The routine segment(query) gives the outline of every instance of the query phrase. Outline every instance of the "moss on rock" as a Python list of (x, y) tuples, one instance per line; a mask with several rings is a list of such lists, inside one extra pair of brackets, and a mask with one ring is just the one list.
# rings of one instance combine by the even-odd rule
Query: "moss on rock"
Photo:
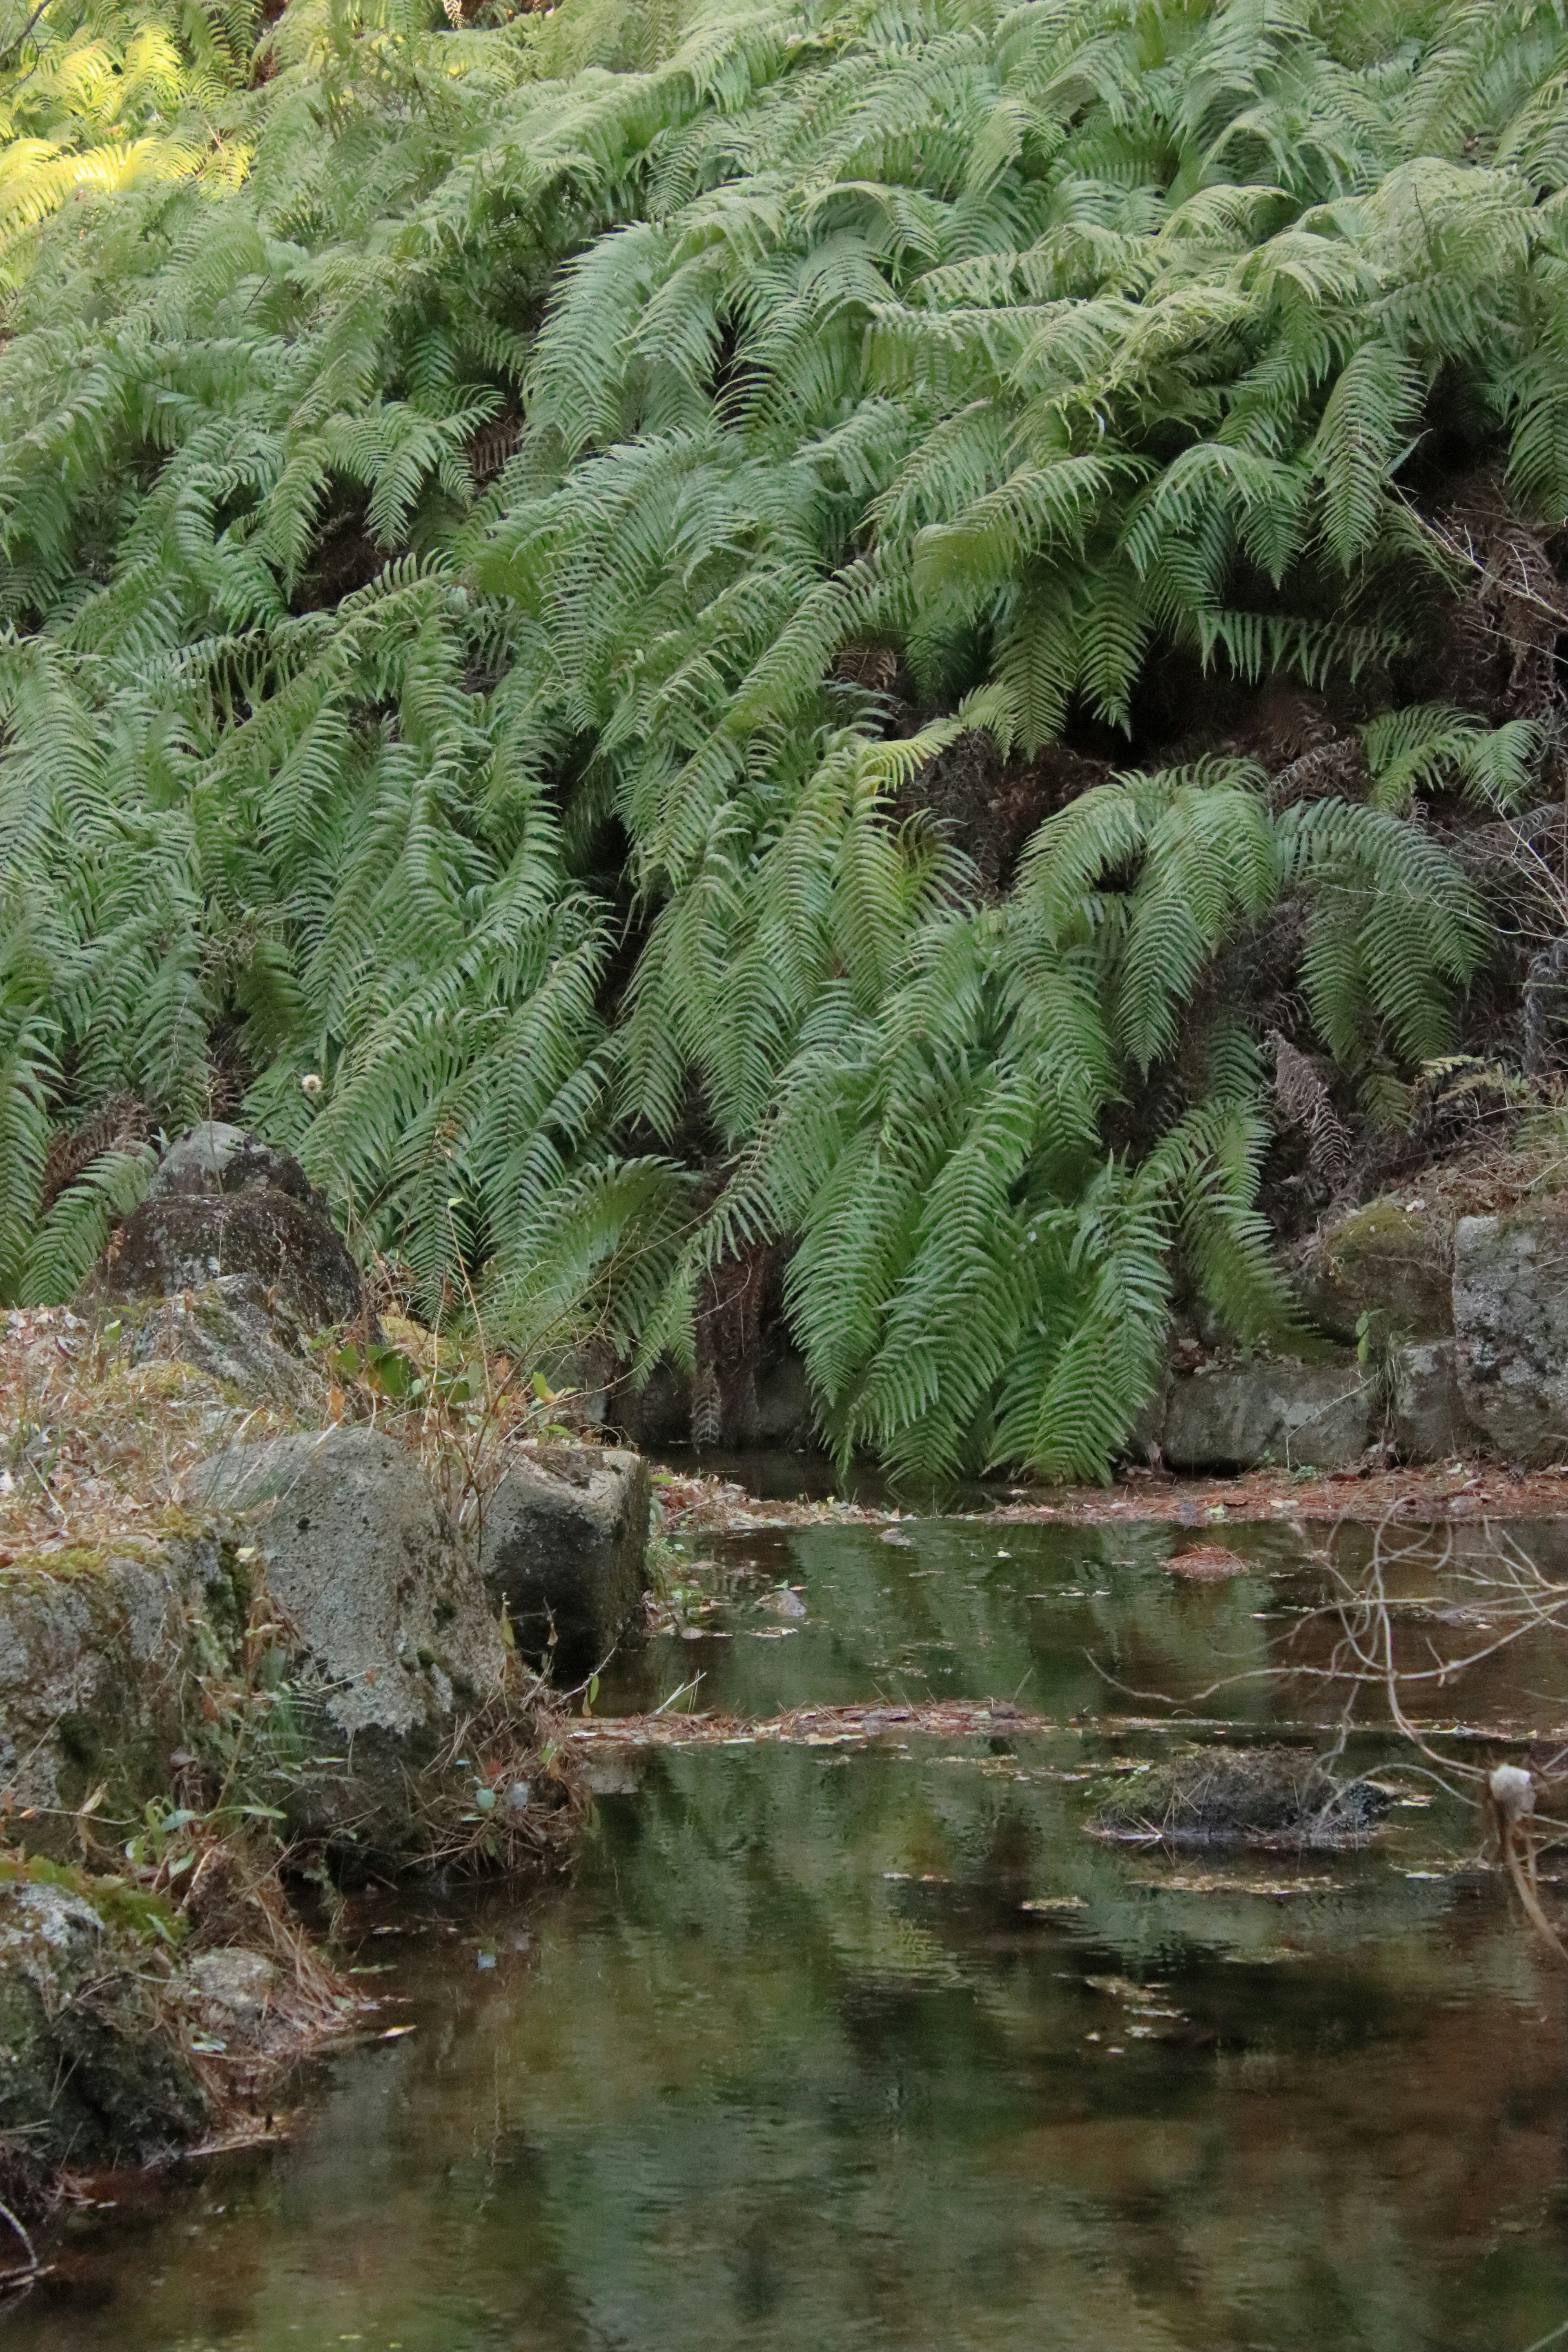
[(1436, 1218), (1387, 1199), (1356, 1210), (1313, 1236), (1300, 1254), (1294, 1270), (1295, 1286), (1307, 1317), (1321, 1330), (1342, 1340), (1355, 1340), (1363, 1315), (1370, 1317), (1376, 1338), (1386, 1342), (1441, 1340), (1453, 1335), (1452, 1237)]

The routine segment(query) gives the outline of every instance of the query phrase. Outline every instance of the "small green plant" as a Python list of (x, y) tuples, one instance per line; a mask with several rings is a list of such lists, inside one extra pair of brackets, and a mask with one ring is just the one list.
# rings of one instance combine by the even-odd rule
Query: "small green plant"
[(1375, 1412), (1385, 1435), (1407, 1403), (1407, 1381), (1403, 1352), (1408, 1343), (1408, 1333), (1394, 1328), (1382, 1310), (1364, 1310), (1356, 1318), (1356, 1358), (1366, 1372)]

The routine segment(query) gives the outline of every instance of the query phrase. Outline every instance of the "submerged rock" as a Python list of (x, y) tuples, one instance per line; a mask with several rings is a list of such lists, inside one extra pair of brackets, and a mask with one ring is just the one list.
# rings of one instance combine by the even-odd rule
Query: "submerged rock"
[(519, 1448), (483, 1507), (479, 1537), (479, 1566), (493, 1605), (505, 1605), (520, 1644), (530, 1654), (543, 1651), (555, 1633), (559, 1662), (567, 1673), (585, 1672), (601, 1663), (639, 1612), (644, 1584), (650, 1495), (648, 1466), (636, 1452), (584, 1446), (546, 1444)]
[(1363, 1780), (1339, 1784), (1310, 1752), (1276, 1747), (1251, 1750), (1218, 1748), (1175, 1759), (1121, 1786), (1100, 1810), (1091, 1825), (1100, 1836), (1186, 1846), (1261, 1845), (1298, 1849), (1331, 1849), (1363, 1843), (1389, 1809), (1384, 1792)]
[(298, 1713), (296, 1753), (279, 1760), (281, 1800), (295, 1833), (393, 1857), (418, 1851), (423, 1793), (420, 1783), (461, 1720), (500, 1696), (505, 1682), (507, 1651), (474, 1559), (414, 1457), (381, 1433), (363, 1427), (340, 1427), (231, 1449), (205, 1464), (185, 1482), (189, 1498), (240, 1517), (261, 1556), (268, 1590), (286, 1620)]
[(1210, 1543), (1188, 1546), (1172, 1554), (1164, 1563), (1166, 1573), (1199, 1582), (1221, 1581), (1253, 1572), (1252, 1564), (1227, 1548)]
[(139, 1207), (114, 1235), (84, 1295), (98, 1302), (170, 1297), (237, 1276), (255, 1277), (279, 1315), (299, 1330), (310, 1331), (353, 1321), (367, 1311), (360, 1270), (333, 1223), (323, 1196), (312, 1189), (298, 1162), (238, 1128), (207, 1121), (177, 1140), (162, 1160)]
[(1568, 1457), (1568, 1203), (1554, 1201), (1491, 1216), (1461, 1218), (1456, 1232), (1454, 1303), (1458, 1382), (1467, 1415), (1509, 1461), (1536, 1465)]

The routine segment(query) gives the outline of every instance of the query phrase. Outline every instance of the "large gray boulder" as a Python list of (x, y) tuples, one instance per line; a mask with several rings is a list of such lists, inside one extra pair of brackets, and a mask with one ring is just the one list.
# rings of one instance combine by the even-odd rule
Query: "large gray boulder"
[(1482, 1433), (1509, 1461), (1533, 1465), (1568, 1457), (1568, 1205), (1552, 1201), (1489, 1216), (1462, 1218), (1456, 1231), (1453, 1298), (1458, 1380), (1467, 1414)]
[(146, 1801), (169, 1788), (172, 1754), (185, 1739), (185, 1708), (195, 1692), (193, 1652), (203, 1646), (208, 1665), (241, 1638), (247, 1600), (236, 1562), (213, 1541), (175, 1539), (18, 1563), (0, 1575), (0, 1800), (6, 1839), (37, 1853), (64, 1857), (77, 1848), (76, 1813), (97, 1790), (106, 1792), (92, 1814), (96, 1827), (136, 1818)]
[(417, 1851), (426, 1776), (463, 1719), (502, 1694), (507, 1650), (474, 1559), (414, 1457), (380, 1432), (362, 1427), (339, 1427), (228, 1450), (204, 1465), (185, 1483), (189, 1498), (241, 1519), (259, 1553), (269, 1596), (286, 1618), (300, 1739), (279, 1782), (290, 1825), (299, 1834), (393, 1857)]
[(1338, 1350), (1330, 1360), (1264, 1360), (1194, 1373), (1173, 1381), (1160, 1441), (1165, 1460), (1174, 1468), (1197, 1471), (1246, 1469), (1266, 1464), (1343, 1467), (1358, 1460), (1373, 1436), (1372, 1387), (1352, 1350)]
[(138, 1208), (112, 1237), (103, 1260), (84, 1289), (94, 1303), (165, 1297), (236, 1276), (254, 1276), (280, 1315), (301, 1332), (355, 1321), (368, 1312), (359, 1269), (332, 1222), (323, 1197), (313, 1190), (296, 1161), (238, 1128), (207, 1121), (177, 1140), (162, 1160)]
[(568, 1674), (587, 1670), (602, 1662), (639, 1612), (644, 1585), (650, 1494), (648, 1468), (642, 1456), (629, 1451), (564, 1444), (520, 1445), (484, 1505), (479, 1529), (479, 1559), (491, 1603), (505, 1605), (520, 1644), (528, 1654), (542, 1652), (555, 1634), (558, 1662)]

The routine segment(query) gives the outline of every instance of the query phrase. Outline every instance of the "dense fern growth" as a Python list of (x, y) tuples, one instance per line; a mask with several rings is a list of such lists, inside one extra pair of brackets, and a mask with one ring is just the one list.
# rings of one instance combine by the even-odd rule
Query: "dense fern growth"
[(14, 288), (35, 255), (39, 225), (74, 199), (93, 206), (121, 192), (199, 177), (232, 187), (245, 173), (249, 149), (220, 127), (230, 95), (248, 69), (258, 21), (250, 0), (205, 7), (194, 0), (163, 0), (151, 6), (124, 0), (11, 0), (0, 13), (0, 286)]
[[(1444, 618), (1485, 561), (1423, 490), (1436, 462), (1481, 477), (1521, 524), (1557, 526), (1568, 506), (1568, 8), (1554, 0), (1354, 8), (1321, 0), (571, 0), (544, 16), (415, 0), (297, 0), (269, 26), (226, 8), (70, 12), (53, 4), (1, 66), (11, 333), (0, 359), (0, 1280), (18, 1297), (61, 1294), (140, 1181), (142, 1146), (111, 1147), (49, 1205), (49, 1139), (127, 1093), (167, 1124), (236, 1105), (305, 1158), (365, 1239), (405, 1258), (428, 1307), (470, 1299), (521, 1348), (592, 1324), (639, 1363), (680, 1357), (726, 1264), (775, 1244), (826, 1428), (926, 1470), (1000, 1459), (1093, 1474), (1116, 1453), (1153, 1377), (1177, 1281), (1251, 1334), (1289, 1318), (1254, 1201), (1268, 1130), (1264, 1010), (1235, 975), (1284, 954), (1295, 1046), (1331, 1057), (1372, 1118), (1395, 1119), (1418, 1064), (1445, 1050), (1486, 934), (1462, 872), (1418, 820), (1424, 795), (1513, 805), (1552, 740), (1551, 655), (1500, 712), (1417, 683)], [(1352, 759), (1287, 788), (1191, 721), (1174, 761), (1141, 758), (1141, 709), (1172, 664), (1219, 695), (1282, 677), (1360, 698)], [(998, 892), (927, 815), (930, 780), (982, 730), (1017, 767), (1065, 735), (1122, 761), (1047, 814)]]

